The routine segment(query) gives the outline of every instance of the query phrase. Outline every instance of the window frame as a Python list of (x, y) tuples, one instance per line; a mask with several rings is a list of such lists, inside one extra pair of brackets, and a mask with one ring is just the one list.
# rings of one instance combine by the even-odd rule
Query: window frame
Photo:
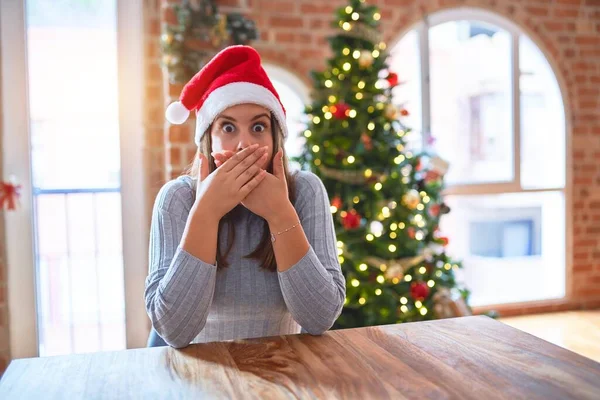
[[(505, 182), (464, 183), (446, 186), (443, 192), (443, 196), (488, 195), (512, 193), (561, 192), (564, 198), (565, 236), (565, 257), (564, 261), (565, 271), (565, 296), (561, 299), (553, 299), (499, 304), (500, 308), (518, 308), (525, 304), (547, 305), (568, 302), (572, 295), (572, 262), (573, 244), (572, 197), (572, 170), (570, 109), (565, 89), (566, 85), (557, 67), (537, 39), (536, 35), (500, 15), (485, 10), (468, 7), (460, 7), (438, 11), (426, 16), (418, 22), (399, 33), (396, 41), (388, 47), (393, 48), (410, 30), (416, 30), (419, 43), (419, 53), (421, 68), (421, 98), (422, 118), (421, 147), (426, 151), (430, 149), (431, 127), (431, 108), (429, 44), (429, 29), (443, 23), (460, 20), (473, 20), (491, 24), (508, 32), (511, 36), (511, 78), (512, 89), (513, 179)], [(541, 51), (549, 65), (556, 80), (561, 98), (564, 115), (565, 150), (565, 186), (524, 189), (521, 184), (521, 117), (519, 41), (520, 35), (526, 35)], [(498, 309), (496, 304), (476, 307), (476, 312), (492, 309)]]
[[(0, 67), (3, 77), (0, 81), (0, 97), (5, 100), (1, 105), (4, 116), (2, 130), (3, 149), (2, 162), (5, 176), (16, 175), (22, 188), (19, 210), (4, 214), (6, 241), (6, 280), (7, 302), (5, 309), (10, 339), (9, 350), (12, 359), (34, 357), (39, 356), (39, 331), (37, 317), (37, 278), (36, 274), (32, 184), (30, 151), (27, 52), (25, 3), (21, 1), (3, 1), (0, 5)], [(124, 283), (125, 299), (126, 348), (145, 347), (151, 324), (146, 314), (143, 296), (144, 280), (147, 275), (148, 239), (149, 229), (146, 212), (146, 185), (144, 177), (144, 100), (142, 95), (145, 79), (143, 67), (144, 42), (145, 38), (143, 4), (142, 0), (117, 1), (117, 45), (121, 182)]]
[[(422, 121), (423, 130), (421, 139), (422, 148), (426, 150), (430, 148), (429, 141), (431, 134), (430, 80), (429, 57), (429, 29), (437, 25), (458, 20), (475, 20), (492, 24), (508, 32), (511, 36), (511, 57), (512, 107), (513, 119), (512, 123), (513, 141), (513, 179), (505, 182), (464, 183), (446, 186), (445, 193), (449, 195), (460, 194), (490, 194), (512, 192), (565, 191), (568, 184), (566, 180), (565, 186), (528, 189), (521, 187), (521, 158), (520, 95), (519, 72), (519, 35), (526, 34), (535, 43), (531, 35), (515, 24), (496, 14), (482, 10), (464, 7), (436, 12), (426, 17), (414, 26), (401, 33), (396, 42), (400, 41), (408, 31), (413, 30), (417, 31), (419, 41), (421, 72), (421, 93)], [(565, 113), (565, 125), (567, 125), (567, 110), (563, 88), (556, 68), (552, 65), (551, 60), (539, 45), (538, 46), (546, 58), (557, 80)], [(567, 164), (569, 166), (568, 153), (569, 144), (567, 140), (565, 148)], [(568, 126), (564, 126), (568, 138)]]
[(272, 63), (264, 62), (263, 67), (271, 79), (274, 79), (280, 82), (284, 82), (295, 92), (296, 92), (304, 103), (307, 104), (311, 101), (308, 87), (306, 85), (298, 76), (284, 68)]
[[(310, 91), (307, 85), (295, 74), (284, 68), (272, 63), (264, 62), (263, 67), (270, 79), (277, 81), (288, 86), (300, 99), (304, 105), (311, 103)], [(298, 136), (302, 136), (302, 132), (298, 132)], [(290, 137), (291, 132), (288, 132), (288, 140)], [(286, 112), (289, 116), (289, 110), (286, 109)]]

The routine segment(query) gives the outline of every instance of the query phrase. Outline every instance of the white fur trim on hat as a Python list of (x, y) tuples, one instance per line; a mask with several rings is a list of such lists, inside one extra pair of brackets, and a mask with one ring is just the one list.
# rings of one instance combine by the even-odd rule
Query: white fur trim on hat
[(285, 137), (287, 137), (287, 127), (285, 115), (283, 108), (278, 100), (273, 93), (263, 86), (248, 82), (235, 82), (223, 86), (213, 91), (204, 102), (201, 108), (197, 113), (195, 142), (198, 146), (203, 135), (214, 120), (220, 113), (231, 106), (248, 103), (260, 105), (269, 109), (275, 116)]
[(189, 116), (189, 112), (181, 102), (178, 101), (171, 103), (168, 107), (166, 111), (166, 118), (170, 123), (175, 124), (182, 124), (186, 121)]

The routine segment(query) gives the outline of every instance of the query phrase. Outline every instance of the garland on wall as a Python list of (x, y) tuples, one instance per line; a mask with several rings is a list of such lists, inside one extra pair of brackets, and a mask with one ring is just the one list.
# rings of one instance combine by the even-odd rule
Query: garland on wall
[(258, 37), (257, 29), (253, 21), (238, 13), (220, 14), (214, 0), (185, 0), (180, 4), (171, 4), (167, 6), (172, 8), (176, 17), (176, 23), (164, 23), (161, 38), (161, 65), (167, 69), (170, 83), (175, 84), (188, 82), (198, 70), (199, 71), (216, 51), (227, 45), (247, 44)]

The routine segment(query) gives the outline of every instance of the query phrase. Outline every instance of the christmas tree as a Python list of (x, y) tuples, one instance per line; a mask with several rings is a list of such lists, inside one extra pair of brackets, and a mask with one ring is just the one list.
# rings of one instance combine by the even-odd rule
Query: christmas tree
[(406, 137), (412, 133), (402, 122), (408, 111), (392, 104), (392, 90), (401, 83), (397, 74), (388, 68), (386, 46), (380, 39), (379, 26), (380, 14), (377, 8), (358, 0), (351, 0), (349, 5), (337, 10), (336, 35), (329, 38), (333, 54), (325, 71), (311, 73), (314, 82), (313, 101), (305, 110), (310, 122), (305, 130), (306, 144), (304, 152), (297, 159), (305, 169), (310, 169), (322, 179), (331, 200), (331, 208), (336, 228), (339, 259), (347, 282), (347, 295), (343, 311), (333, 328), (346, 328), (425, 320), (470, 314), (467, 290), (458, 287), (454, 273), (462, 264), (447, 257), (445, 249), (449, 239), (439, 234), (440, 217), (450, 211), (442, 200), (443, 177), (449, 167), (446, 162), (433, 154), (423, 153), (413, 154), (406, 146)]

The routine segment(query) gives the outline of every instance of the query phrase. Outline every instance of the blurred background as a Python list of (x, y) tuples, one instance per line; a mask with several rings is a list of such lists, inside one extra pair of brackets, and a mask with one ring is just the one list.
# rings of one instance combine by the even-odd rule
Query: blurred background
[[(143, 304), (149, 224), (153, 201), (162, 184), (184, 172), (194, 157), (193, 122), (173, 127), (164, 120), (164, 108), (179, 95), (187, 74), (228, 44), (246, 43), (256, 47), (287, 111), (290, 136), (285, 146), (289, 156), (301, 156), (306, 143), (305, 131), (309, 122), (305, 109), (316, 93), (310, 71), (324, 70), (334, 54), (326, 39), (334, 33), (338, 9), (349, 3), (344, 0), (226, 0), (222, 1), (136, 0), (2, 0), (0, 10), (3, 205), (0, 253), (0, 355), (4, 366), (12, 358), (144, 347), (150, 325)], [(402, 82), (392, 93), (391, 102), (409, 111), (402, 122), (413, 128), (405, 143), (411, 151), (433, 151), (449, 163), (443, 195), (451, 211), (440, 223), (449, 241), (445, 251), (463, 263), (457, 277), (470, 291), (469, 304), (475, 314), (493, 311), (501, 318), (563, 311), (556, 319), (504, 320), (574, 350), (590, 348), (586, 338), (573, 338), (572, 321), (600, 326), (598, 314), (570, 314), (575, 310), (594, 310), (600, 306), (600, 5), (594, 0), (546, 1), (370, 0), (380, 11), (380, 30), (387, 47), (389, 65)], [(177, 6), (192, 10), (194, 43), (187, 50), (180, 48), (189, 37), (177, 37)]]

